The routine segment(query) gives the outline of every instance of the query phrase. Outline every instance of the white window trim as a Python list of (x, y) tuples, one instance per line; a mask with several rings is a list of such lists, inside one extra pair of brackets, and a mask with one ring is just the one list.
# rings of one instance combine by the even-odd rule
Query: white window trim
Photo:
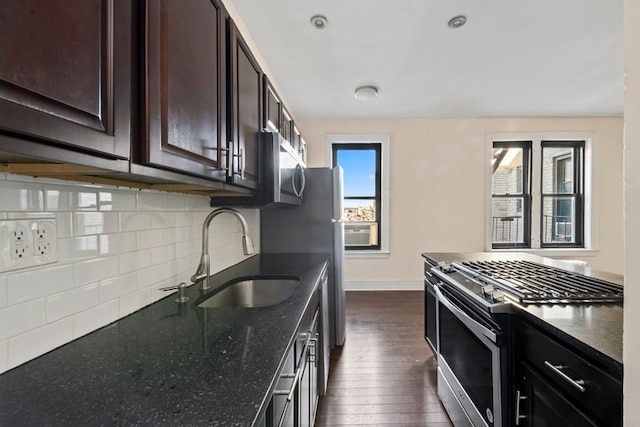
[(332, 164), (333, 152), (332, 148), (333, 144), (342, 143), (381, 143), (381, 202), (382, 206), (381, 215), (381, 235), (382, 241), (380, 250), (345, 250), (345, 258), (388, 258), (390, 254), (389, 237), (390, 212), (389, 182), (390, 172), (389, 163), (389, 156), (390, 134), (326, 134), (326, 140), (325, 165), (331, 168)]
[[(487, 163), (486, 171), (485, 224), (485, 250), (492, 252), (526, 252), (539, 255), (556, 256), (594, 256), (598, 253), (597, 230), (597, 195), (592, 181), (597, 172), (594, 162), (595, 154), (594, 134), (590, 132), (552, 131), (545, 132), (493, 133), (487, 133), (486, 137)], [(584, 168), (584, 248), (540, 248), (539, 230), (540, 224), (539, 218), (540, 206), (540, 172), (539, 168), (541, 152), (541, 143), (543, 141), (585, 141)], [(499, 141), (532, 141), (532, 168), (531, 173), (532, 187), (531, 191), (532, 199), (531, 208), (532, 212), (531, 223), (532, 231), (531, 248), (497, 249), (492, 248), (491, 198), (492, 194), (492, 167), (491, 160), (493, 153), (493, 143)]]

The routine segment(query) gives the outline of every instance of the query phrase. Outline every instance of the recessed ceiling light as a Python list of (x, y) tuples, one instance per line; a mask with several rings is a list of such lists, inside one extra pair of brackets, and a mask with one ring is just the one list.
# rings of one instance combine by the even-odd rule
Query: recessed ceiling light
[(364, 86), (356, 88), (354, 95), (356, 99), (364, 101), (371, 100), (376, 98), (378, 94), (378, 88), (374, 86)]
[(452, 18), (448, 21), (448, 27), (454, 29), (456, 29), (461, 27), (466, 24), (467, 18), (463, 15), (459, 15)]
[(328, 21), (326, 17), (322, 15), (314, 15), (310, 20), (311, 25), (317, 29), (324, 29), (328, 25)]

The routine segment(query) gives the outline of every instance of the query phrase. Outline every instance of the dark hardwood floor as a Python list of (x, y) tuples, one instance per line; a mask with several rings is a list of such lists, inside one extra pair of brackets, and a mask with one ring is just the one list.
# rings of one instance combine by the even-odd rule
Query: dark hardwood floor
[(316, 422), (316, 426), (363, 425), (424, 426), (442, 427), (453, 426), (437, 397), (436, 382), (436, 367), (432, 352), (424, 339), (424, 307), (423, 292), (414, 291), (347, 292), (347, 337), (344, 347), (333, 349), (327, 394), (320, 399)]

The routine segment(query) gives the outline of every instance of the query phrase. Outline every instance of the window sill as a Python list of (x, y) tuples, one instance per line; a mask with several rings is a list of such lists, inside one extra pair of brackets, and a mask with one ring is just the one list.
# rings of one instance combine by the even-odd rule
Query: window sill
[(599, 254), (599, 250), (594, 249), (576, 248), (538, 248), (534, 249), (524, 248), (518, 248), (516, 249), (493, 249), (492, 252), (503, 252), (507, 253), (512, 252), (522, 252), (545, 257), (590, 257), (594, 257)]
[(345, 250), (345, 258), (350, 259), (382, 259), (389, 258), (390, 252), (386, 251), (372, 250), (367, 250), (353, 251)]

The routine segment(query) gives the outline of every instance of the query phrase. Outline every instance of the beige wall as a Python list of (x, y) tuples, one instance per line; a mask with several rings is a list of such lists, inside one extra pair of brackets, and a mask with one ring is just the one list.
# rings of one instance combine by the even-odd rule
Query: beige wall
[(594, 132), (594, 190), (597, 201), (598, 252), (594, 256), (582, 257), (593, 268), (622, 273), (623, 269), (622, 218), (622, 118), (570, 118), (566, 119), (489, 118), (459, 120), (406, 119), (308, 120), (303, 122), (301, 128), (309, 147), (309, 166), (324, 166), (327, 133), (390, 133), (390, 257), (386, 259), (349, 259), (346, 263), (346, 277), (348, 281), (383, 281), (390, 282), (421, 281), (422, 273), (420, 253), (426, 251), (482, 251), (485, 247), (485, 239), (487, 180), (487, 134), (498, 132), (520, 132), (565, 131)]
[(637, 19), (640, 19), (640, 3), (636, 0), (625, 0), (624, 5), (625, 82), (624, 164), (625, 240), (625, 289), (624, 352), (623, 356), (625, 373), (624, 382), (624, 426), (640, 426), (640, 408), (637, 403), (640, 397), (640, 335), (637, 330), (640, 323), (640, 311), (636, 309), (640, 304), (640, 242), (640, 116), (640, 49), (637, 44), (640, 39), (640, 28), (637, 24)]

